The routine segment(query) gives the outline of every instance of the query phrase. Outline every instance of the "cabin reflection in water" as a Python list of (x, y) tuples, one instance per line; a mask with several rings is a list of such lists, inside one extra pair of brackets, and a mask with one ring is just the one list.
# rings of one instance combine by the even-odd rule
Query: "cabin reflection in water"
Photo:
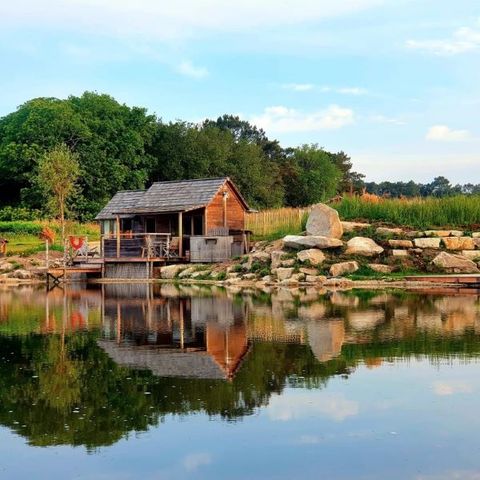
[[(209, 379), (232, 379), (248, 351), (244, 306), (236, 304), (226, 297), (191, 297), (171, 296), (153, 297), (151, 288), (147, 285), (130, 286), (126, 296), (121, 295), (126, 286), (116, 285), (106, 285), (103, 306), (103, 320), (104, 338), (97, 343), (117, 364), (132, 368), (147, 369), (159, 377), (179, 377)], [(138, 295), (132, 295), (132, 288), (136, 288)]]

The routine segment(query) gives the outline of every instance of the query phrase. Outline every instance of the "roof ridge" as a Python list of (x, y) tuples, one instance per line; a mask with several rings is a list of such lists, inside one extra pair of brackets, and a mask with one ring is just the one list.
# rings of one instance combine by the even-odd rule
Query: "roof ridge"
[(161, 181), (153, 182), (152, 185), (157, 184), (177, 183), (184, 182), (192, 182), (220, 180), (228, 180), (231, 178), (228, 176), (221, 176), (217, 177), (207, 177), (199, 178), (187, 179), (173, 180)]

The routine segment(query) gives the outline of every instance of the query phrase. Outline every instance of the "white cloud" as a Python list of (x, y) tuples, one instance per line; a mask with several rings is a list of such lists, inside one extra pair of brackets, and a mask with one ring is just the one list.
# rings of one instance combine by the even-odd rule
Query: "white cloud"
[(194, 65), (191, 61), (183, 61), (178, 65), (177, 71), (183, 75), (198, 79), (204, 78), (209, 74), (208, 70), (204, 67), (198, 67)]
[(202, 466), (208, 465), (212, 463), (212, 456), (208, 453), (200, 452), (202, 453), (193, 453), (186, 456), (183, 460), (183, 465), (186, 470), (190, 472), (195, 471)]
[(376, 115), (373, 115), (369, 117), (370, 120), (376, 123), (384, 124), (397, 125), (406, 125), (406, 122), (398, 118), (385, 116), (380, 114)]
[(480, 29), (478, 29), (467, 27), (461, 27), (454, 32), (449, 38), (443, 39), (415, 40), (408, 40), (405, 45), (409, 48), (423, 51), (437, 55), (453, 55), (480, 50)]
[(356, 96), (365, 95), (369, 92), (365, 88), (357, 87), (334, 87), (326, 85), (317, 85), (310, 83), (288, 83), (282, 85), (282, 88), (286, 89), (300, 92), (316, 90), (325, 93), (330, 92), (345, 95), (352, 95)]
[(473, 390), (472, 386), (466, 383), (454, 381), (450, 382), (440, 381), (436, 381), (438, 382), (434, 382), (433, 387), (434, 393), (439, 396), (447, 396), (459, 393), (471, 393)]
[(310, 417), (327, 417), (335, 421), (342, 421), (351, 416), (356, 416), (360, 410), (357, 402), (345, 398), (341, 395), (329, 395), (322, 392), (319, 394), (294, 394), (290, 395), (286, 394), (272, 397), (269, 405), (267, 408), (267, 413), (270, 419), (276, 421), (287, 421), (300, 419)]
[(261, 115), (250, 117), (251, 122), (269, 132), (284, 133), (317, 131), (329, 129), (337, 129), (354, 123), (354, 114), (353, 110), (335, 105), (330, 105), (327, 109), (307, 113), (302, 111), (282, 106), (275, 106), (267, 107)]
[(448, 126), (444, 125), (434, 125), (428, 129), (425, 139), (432, 141), (456, 142), (468, 140), (470, 138), (470, 134), (468, 130), (451, 130)]
[(285, 0), (281, 2), (274, 0), (243, 0), (232, 7), (231, 3), (220, 0), (212, 0), (202, 2), (197, 0), (178, 0), (174, 2), (162, 2), (155, 0), (71, 0), (17, 0), (16, 2), (6, 1), (0, 2), (0, 28), (40, 27), (51, 30), (67, 29), (71, 32), (77, 31), (98, 33), (120, 37), (130, 36), (160, 39), (173, 39), (184, 38), (208, 32), (232, 32), (249, 30), (259, 28), (278, 27), (316, 22), (380, 6), (392, 0), (301, 0)]
[(315, 86), (312, 84), (304, 83), (298, 84), (300, 83), (289, 83), (291, 84), (286, 84), (282, 85), (282, 88), (286, 89), (300, 92), (312, 90)]

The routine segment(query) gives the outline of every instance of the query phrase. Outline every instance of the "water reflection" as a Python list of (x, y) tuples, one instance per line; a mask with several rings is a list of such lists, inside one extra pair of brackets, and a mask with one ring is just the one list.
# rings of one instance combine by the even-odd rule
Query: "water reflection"
[[(235, 422), (268, 405), (270, 418), (283, 420), (310, 412), (332, 411), (333, 418), (341, 419), (358, 414), (358, 405), (348, 399), (323, 397), (312, 406), (313, 391), (296, 397), (294, 404), (284, 392), (289, 388), (321, 391), (331, 378), (354, 376), (358, 366), (376, 368), (387, 362), (425, 359), (434, 363), (459, 358), (472, 363), (480, 351), (480, 307), (478, 294), (452, 296), (399, 292), (338, 292), (323, 294), (313, 290), (281, 290), (273, 294), (226, 292), (222, 290), (168, 285), (115, 284), (89, 288), (79, 287), (45, 293), (32, 287), (0, 292), (0, 423), (27, 439), (32, 446), (82, 445), (90, 450), (117, 442), (132, 432), (140, 432), (161, 424), (167, 416), (202, 414)], [(469, 386), (459, 381), (447, 384), (438, 381), (433, 387), (439, 396), (468, 391)]]

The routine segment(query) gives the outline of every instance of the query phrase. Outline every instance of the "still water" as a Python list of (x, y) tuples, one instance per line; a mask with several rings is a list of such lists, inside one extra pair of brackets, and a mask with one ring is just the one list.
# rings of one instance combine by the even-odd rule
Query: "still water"
[(272, 294), (188, 287), (133, 285), (107, 285), (42, 291), (31, 287), (0, 291), (0, 479), (73, 479), (106, 480), (203, 478), (208, 479), (402, 479), (435, 480), (480, 478), (480, 296), (473, 291), (457, 294), (355, 291), (327, 293), (282, 290)]

